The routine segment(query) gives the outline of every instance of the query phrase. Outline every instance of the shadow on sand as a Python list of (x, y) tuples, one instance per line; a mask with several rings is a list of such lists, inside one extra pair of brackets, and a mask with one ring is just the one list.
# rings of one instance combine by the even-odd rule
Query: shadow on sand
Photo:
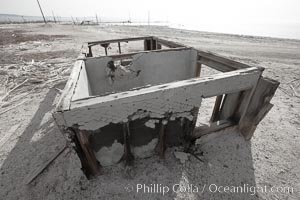
[[(105, 174), (90, 181), (86, 180), (81, 172), (78, 159), (71, 153), (67, 152), (63, 154), (42, 174), (30, 185), (24, 185), (24, 180), (32, 170), (36, 169), (42, 162), (48, 160), (50, 156), (64, 145), (65, 141), (52, 119), (51, 114), (54, 107), (54, 100), (57, 95), (57, 90), (50, 89), (43, 100), (40, 104), (30, 123), (19, 138), (16, 144), (7, 157), (1, 167), (0, 182), (1, 198), (6, 199), (142, 199), (246, 199), (258, 199), (257, 195), (253, 193), (253, 189), (249, 188), (255, 186), (255, 180), (251, 148), (251, 143), (245, 140), (233, 130), (229, 130), (218, 134), (219, 136), (202, 144), (200, 148), (203, 153), (204, 164), (192, 156), (185, 164), (181, 164), (174, 156), (172, 150), (167, 150), (165, 161), (159, 161), (157, 157), (134, 161), (135, 165), (128, 174), (121, 165), (110, 167), (104, 169)], [(170, 191), (164, 195), (159, 192), (149, 192), (149, 190), (137, 191), (136, 184), (144, 184), (151, 187), (151, 184), (162, 184), (159, 186), (168, 186)], [(248, 191), (232, 192), (224, 193), (224, 186), (239, 186), (248, 188)], [(196, 186), (198, 191), (194, 188), (190, 191), (175, 193), (173, 189), (174, 184), (178, 184), (185, 188)], [(33, 141), (34, 136), (39, 132), (43, 136)], [(128, 186), (132, 187), (133, 191), (128, 191)]]

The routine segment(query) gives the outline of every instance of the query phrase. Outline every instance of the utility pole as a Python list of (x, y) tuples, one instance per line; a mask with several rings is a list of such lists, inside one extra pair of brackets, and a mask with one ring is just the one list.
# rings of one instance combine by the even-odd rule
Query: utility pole
[(72, 21), (75, 26), (76, 24), (72, 16), (71, 17)]
[(56, 24), (56, 19), (54, 14), (52, 9), (52, 13), (54, 21)]
[(40, 5), (39, 0), (37, 0), (41, 13), (43, 17), (44, 23), (47, 24), (46, 20), (43, 13), (42, 9)]
[(129, 10), (129, 21), (131, 24), (131, 14)]
[(148, 11), (148, 27), (150, 24), (150, 11)]
[(23, 20), (24, 23), (26, 23), (26, 21), (24, 17), (25, 16), (21, 16)]
[(98, 18), (96, 13), (96, 18), (97, 26), (99, 23), (98, 22)]

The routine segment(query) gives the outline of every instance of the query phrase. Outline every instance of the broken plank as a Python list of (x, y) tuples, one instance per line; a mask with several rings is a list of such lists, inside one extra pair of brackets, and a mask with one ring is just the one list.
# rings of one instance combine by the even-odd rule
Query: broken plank
[[(267, 113), (270, 109), (270, 101), (274, 95), (276, 90), (279, 85), (279, 82), (266, 78), (260, 78), (260, 79), (255, 90), (248, 107), (245, 113), (244, 118), (241, 119), (239, 123), (239, 129), (246, 139), (250, 139), (251, 138), (256, 127), (256, 126), (259, 122)], [(260, 113), (261, 111), (262, 110), (267, 110), (263, 113)]]

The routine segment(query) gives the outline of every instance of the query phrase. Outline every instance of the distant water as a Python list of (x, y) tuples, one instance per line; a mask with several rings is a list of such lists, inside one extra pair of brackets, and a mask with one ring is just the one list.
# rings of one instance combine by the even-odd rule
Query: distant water
[[(234, 34), (243, 35), (258, 36), (271, 37), (292, 39), (296, 39), (300, 40), (300, 23), (264, 23), (249, 24), (251, 23), (239, 24), (226, 24), (206, 23), (202, 23), (198, 21), (195, 22), (191, 21), (178, 24), (180, 23), (162, 22), (152, 22), (149, 24), (154, 25), (169, 26), (169, 27), (182, 29), (189, 30), (203, 31), (221, 33)], [(14, 15), (0, 14), (0, 22), (23, 22), (38, 21), (42, 21), (42, 18), (39, 16), (26, 16)], [(125, 20), (124, 23), (118, 23), (114, 22), (111, 24), (120, 25), (148, 25), (148, 22), (142, 22), (126, 23)], [(60, 21), (68, 22), (72, 22), (71, 18), (65, 17), (59, 17)], [(85, 17), (84, 20), (88, 20), (95, 21), (94, 17)], [(47, 20), (52, 20), (52, 17), (46, 16)], [(74, 18), (80, 21), (84, 19)]]
[[(230, 34), (245, 35), (253, 36), (272, 37), (277, 38), (296, 39), (300, 40), (300, 24), (295, 23), (285, 24), (277, 24), (273, 23), (265, 24), (234, 24), (230, 25), (218, 24), (220, 25), (212, 24), (198, 24), (188, 23), (182, 24), (166, 22), (161, 22), (153, 23), (153, 22), (149, 25), (164, 26), (168, 26), (172, 28), (200, 31), (220, 33)], [(148, 22), (137, 22), (133, 23), (114, 23), (120, 25), (148, 25)]]
[(211, 32), (226, 33), (231, 34), (246, 35), (257, 36), (270, 37), (283, 38), (292, 39), (296, 39), (300, 40), (300, 23), (296, 23), (282, 24), (278, 23), (260, 24), (236, 24), (226, 25), (218, 24), (220, 25), (212, 24), (197, 24), (188, 23), (184, 24), (170, 24), (171, 27), (189, 30), (194, 30)]

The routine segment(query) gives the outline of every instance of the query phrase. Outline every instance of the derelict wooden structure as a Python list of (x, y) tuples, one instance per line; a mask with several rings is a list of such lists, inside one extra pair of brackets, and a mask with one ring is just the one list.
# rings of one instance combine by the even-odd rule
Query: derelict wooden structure
[[(194, 49), (185, 45), (152, 36), (147, 37), (129, 38), (90, 42), (84, 45), (82, 53), (76, 62), (56, 110), (53, 115), (58, 126), (69, 142), (70, 146), (74, 147), (81, 161), (84, 173), (89, 178), (101, 172), (102, 161), (97, 156), (102, 148), (117, 144), (122, 146), (122, 154), (119, 160), (123, 160), (128, 164), (132, 163), (136, 149), (157, 139), (153, 150), (163, 159), (165, 150), (168, 146), (183, 145), (188, 149), (195, 139), (224, 128), (237, 126), (246, 139), (250, 139), (258, 124), (273, 106), (270, 102), (279, 84), (277, 81), (262, 77), (263, 68), (249, 66), (212, 53)], [(201, 100), (210, 97), (216, 97), (215, 104), (209, 126), (195, 127)], [(143, 41), (144, 50), (124, 53), (121, 47), (121, 43), (129, 43), (133, 41)], [(201, 77), (200, 75), (202, 65), (208, 66), (221, 72), (213, 76)], [(104, 48), (105, 56), (93, 56), (93, 49), (96, 45)], [(108, 55), (109, 45), (117, 43), (118, 54)]]

